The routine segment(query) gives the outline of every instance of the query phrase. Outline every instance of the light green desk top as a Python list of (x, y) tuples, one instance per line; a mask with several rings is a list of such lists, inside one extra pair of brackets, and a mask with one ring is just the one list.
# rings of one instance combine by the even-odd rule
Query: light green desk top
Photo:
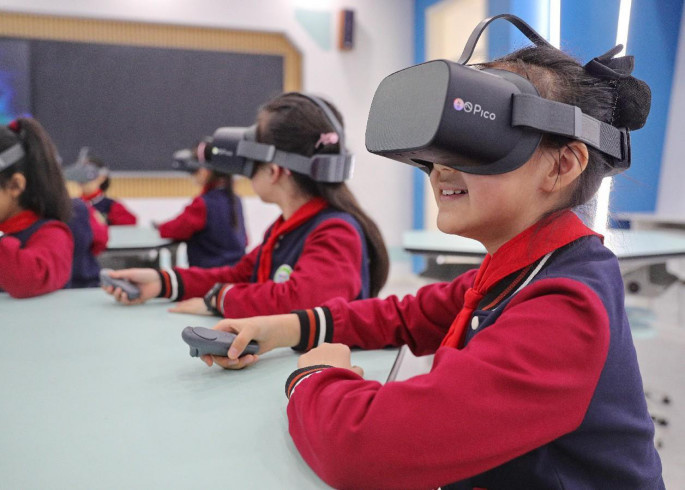
[(159, 248), (171, 244), (172, 240), (160, 237), (158, 230), (151, 227), (146, 227), (132, 225), (128, 226), (109, 226), (109, 238), (107, 248), (109, 250), (144, 249)]
[[(39, 298), (17, 300), (0, 293), (0, 419), (0, 487), (11, 489), (69, 488), (78, 489), (299, 488), (326, 488), (325, 484), (304, 464), (288, 434), (284, 385), (288, 374), (295, 369), (298, 354), (288, 348), (265, 354), (255, 366), (236, 373), (208, 367), (190, 355), (180, 333), (185, 326), (213, 326), (217, 318), (167, 313), (168, 302), (156, 302), (130, 307), (119, 305), (99, 289), (59, 291)], [(367, 379), (386, 380), (397, 350), (353, 351), (353, 363), (364, 367)]]

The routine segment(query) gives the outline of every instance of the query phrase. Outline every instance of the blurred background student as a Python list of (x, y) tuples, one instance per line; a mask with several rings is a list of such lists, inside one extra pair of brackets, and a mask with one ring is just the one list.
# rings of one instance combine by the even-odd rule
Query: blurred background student
[(79, 198), (73, 198), (72, 203), (72, 216), (68, 223), (74, 239), (74, 249), (71, 279), (66, 287), (75, 288), (98, 287), (100, 284), (99, 275), (101, 267), (96, 257), (106, 249), (109, 236), (108, 226), (101, 215), (91, 205)]
[(98, 158), (90, 154), (89, 148), (83, 147), (80, 152), (76, 163), (66, 168), (64, 174), (66, 179), (78, 183), (82, 193), (81, 198), (95, 208), (105, 218), (108, 225), (136, 225), (137, 217), (120, 202), (108, 197), (106, 193), (110, 185), (109, 170), (105, 164)]
[(174, 168), (190, 173), (193, 179), (202, 189), (200, 193), (177, 217), (157, 225), (161, 237), (187, 242), (188, 265), (206, 268), (235, 264), (244, 254), (247, 240), (241, 200), (234, 192), (232, 175), (225, 173), (225, 169), (210, 162), (200, 162), (195, 158), (197, 146), (193, 149), (180, 150), (174, 154)]
[(0, 126), (0, 288), (14, 297), (22, 298), (40, 295), (62, 288), (69, 280), (72, 267), (73, 241), (71, 233), (66, 223), (71, 215), (71, 205), (53, 143), (45, 130), (36, 120), (29, 118), (20, 118), (5, 126)]

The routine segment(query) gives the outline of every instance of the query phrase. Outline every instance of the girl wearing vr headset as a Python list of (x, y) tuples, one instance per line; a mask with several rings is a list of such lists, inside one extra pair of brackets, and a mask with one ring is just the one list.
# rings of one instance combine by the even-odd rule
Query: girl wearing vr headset
[[(204, 362), (235, 370), (256, 362), (258, 355), (238, 356), (252, 339), (259, 343), (259, 354), (279, 346), (307, 350), (286, 383), (290, 434), (304, 459), (321, 478), (335, 488), (664, 488), (660, 464), (624, 305), (624, 288), (616, 257), (602, 243), (602, 237), (585, 226), (571, 210), (586, 203), (597, 191), (604, 175), (614, 173), (620, 161), (578, 139), (544, 132), (541, 142), (514, 168), (479, 168), (423, 162), (430, 167), (430, 180), (439, 209), (437, 224), (442, 231), (479, 240), (488, 252), (482, 265), (450, 282), (423, 286), (415, 296), (347, 302), (334, 299), (317, 308), (292, 314), (219, 322), (214, 328), (238, 333), (226, 357), (203, 357)], [(544, 41), (479, 67), (506, 71), (477, 74), (473, 68), (454, 69), (488, 83), (493, 75), (532, 83), (541, 98), (579, 107), (585, 115), (614, 128), (639, 129), (645, 123), (651, 97), (647, 85), (631, 76), (632, 57), (614, 58), (615, 49), (584, 66)], [(363, 378), (363, 370), (351, 364), (349, 345), (370, 349), (404, 343), (417, 355), (436, 353), (430, 373), (383, 385)], [(388, 105), (412, 103), (411, 89), (388, 94)], [(403, 84), (419, 92), (424, 84)]]
[[(155, 297), (186, 300), (170, 311), (182, 313), (214, 313), (233, 318), (292, 311), (296, 308), (312, 307), (337, 296), (347, 301), (376, 296), (387, 278), (389, 262), (386, 248), (377, 226), (361, 209), (344, 182), (319, 182), (308, 176), (272, 162), (256, 161), (248, 173), (255, 191), (264, 202), (277, 204), (283, 213), (266, 232), (262, 243), (233, 266), (208, 269), (193, 268), (158, 271), (150, 269), (132, 269), (112, 272), (111, 277), (128, 279), (141, 288), (141, 298), (131, 302), (120, 289), (104, 288), (122, 303), (139, 303)], [(300, 160), (321, 155), (335, 155), (344, 153), (339, 144), (343, 137), (334, 130), (336, 125), (341, 128), (341, 116), (332, 105), (299, 93), (286, 93), (275, 97), (259, 110), (256, 128), (256, 143), (263, 146), (272, 146), (277, 154)], [(333, 122), (318, 103), (325, 104), (337, 120)]]
[(55, 147), (44, 128), (35, 120), (30, 118), (20, 118), (5, 126), (0, 126), (0, 288), (14, 297), (22, 298), (40, 295), (62, 288), (69, 281), (72, 266), (73, 238), (66, 224), (71, 214), (71, 204), (57, 159)]
[(88, 154), (87, 148), (84, 148), (78, 162), (65, 169), (65, 179), (77, 182), (82, 190), (81, 198), (88, 204), (94, 207), (106, 220), (107, 224), (111, 226), (124, 225), (136, 225), (137, 217), (120, 202), (108, 197), (106, 193), (110, 186), (109, 170), (103, 161), (96, 157)]
[(197, 153), (197, 146), (194, 151), (184, 150), (180, 151), (190, 160), (176, 161), (175, 164), (182, 165), (182, 169), (190, 173), (194, 181), (203, 188), (201, 192), (177, 217), (163, 223), (156, 225), (162, 238), (168, 238), (187, 242), (188, 265), (207, 268), (234, 264), (244, 255), (247, 239), (241, 201), (233, 192), (233, 175), (221, 172), (220, 167), (214, 168), (208, 163), (201, 163), (191, 156)]

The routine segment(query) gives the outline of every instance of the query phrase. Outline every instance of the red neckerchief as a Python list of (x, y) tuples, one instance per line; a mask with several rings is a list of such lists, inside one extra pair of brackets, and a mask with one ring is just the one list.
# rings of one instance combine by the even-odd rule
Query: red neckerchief
[(24, 210), (9, 218), (3, 222), (0, 223), (0, 231), (6, 234), (12, 234), (26, 229), (41, 218), (34, 212), (29, 210)]
[(272, 227), (271, 232), (266, 242), (262, 246), (260, 260), (257, 273), (257, 282), (262, 283), (268, 281), (272, 264), (272, 256), (273, 250), (280, 236), (296, 228), (310, 219), (328, 206), (327, 202), (323, 199), (318, 197), (309, 201), (303, 205), (288, 219), (284, 220), (282, 214), (277, 220)]
[(451, 326), (441, 345), (459, 348), (463, 346), (467, 324), (478, 305), (487, 292), (500, 281), (511, 274), (532, 264), (547, 254), (572, 242), (584, 236), (595, 235), (602, 237), (583, 224), (581, 220), (571, 211), (565, 211), (555, 217), (534, 225), (525, 230), (500, 247), (493, 255), (487, 254), (478, 271), (472, 287), (467, 290), (464, 299), (464, 305)]
[(81, 196), (82, 200), (87, 201), (85, 202), (90, 202), (101, 196), (105, 197), (104, 196), (104, 192), (100, 189), (97, 189), (97, 190), (90, 194), (84, 194)]

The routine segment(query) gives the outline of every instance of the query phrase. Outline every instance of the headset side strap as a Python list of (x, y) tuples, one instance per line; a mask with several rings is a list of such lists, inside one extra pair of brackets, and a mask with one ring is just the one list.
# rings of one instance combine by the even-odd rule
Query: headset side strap
[(0, 153), (0, 171), (4, 170), (9, 167), (16, 163), (24, 157), (25, 153), (20, 143), (17, 143), (12, 146), (6, 150)]
[(583, 113), (578, 107), (528, 94), (514, 94), (513, 98), (512, 111), (512, 127), (523, 126), (535, 129), (542, 132), (556, 134), (579, 140), (621, 162), (630, 161), (627, 149), (627, 131), (616, 128)]

